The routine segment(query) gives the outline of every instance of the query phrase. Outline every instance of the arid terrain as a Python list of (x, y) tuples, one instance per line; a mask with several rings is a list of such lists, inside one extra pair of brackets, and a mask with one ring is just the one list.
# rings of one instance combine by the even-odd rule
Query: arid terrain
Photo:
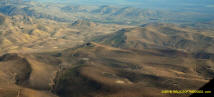
[[(173, 14), (168, 10), (154, 10), (130, 7), (119, 7), (107, 5), (100, 6), (84, 5), (70, 5), (50, 3), (27, 2), (21, 3), (19, 2), (6, 4), (2, 0), (0, 8), (0, 97), (187, 97), (192, 94), (164, 94), (160, 92), (163, 90), (197, 90), (214, 77), (214, 23), (213, 14), (206, 14), (194, 15), (198, 12), (188, 14), (178, 11)], [(188, 20), (191, 16), (193, 20)], [(204, 18), (209, 19), (207, 22)], [(185, 17), (183, 18), (175, 18), (177, 17)]]

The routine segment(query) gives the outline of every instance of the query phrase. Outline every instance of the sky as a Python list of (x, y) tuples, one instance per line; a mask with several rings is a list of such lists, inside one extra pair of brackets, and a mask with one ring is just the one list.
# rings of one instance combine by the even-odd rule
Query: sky
[(210, 6), (214, 5), (214, 0), (33, 0), (35, 1), (56, 2), (69, 2), (77, 4), (91, 4), (108, 5), (123, 5), (136, 6), (140, 7), (143, 6), (158, 7), (162, 7), (160, 6), (165, 7), (163, 6), (168, 7), (185, 6)]

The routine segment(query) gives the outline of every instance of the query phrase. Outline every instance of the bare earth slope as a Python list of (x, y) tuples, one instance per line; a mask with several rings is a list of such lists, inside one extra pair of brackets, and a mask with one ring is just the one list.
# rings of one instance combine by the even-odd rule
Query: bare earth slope
[[(117, 25), (111, 24), (113, 25), (101, 24), (91, 23), (87, 21), (81, 21), (79, 20), (72, 23), (57, 22), (55, 21), (43, 19), (37, 19), (33, 17), (19, 15), (15, 16), (2, 16), (0, 17), (2, 22), (2, 24), (4, 19), (5, 23), (1, 25), (0, 26), (0, 55), (1, 53), (10, 52), (18, 52), (22, 51), (27, 52), (41, 52), (59, 50), (70, 48), (83, 43), (89, 40), (93, 37), (100, 35), (102, 35), (115, 32), (116, 31), (123, 27), (129, 27), (127, 26)], [(92, 25), (86, 25), (88, 24), (86, 23), (90, 24)]]
[(144, 25), (141, 27), (137, 27), (124, 29), (120, 30), (117, 32), (106, 36), (102, 36), (96, 39), (95, 40), (95, 41), (109, 45), (116, 47), (129, 48), (141, 49), (144, 48), (166, 48), (177, 49), (185, 51), (196, 52), (204, 51), (212, 53), (214, 53), (213, 49), (214, 45), (213, 44), (214, 40), (214, 36), (213, 32), (209, 31), (200, 31), (188, 28), (184, 28), (171, 24), (156, 23), (152, 23), (150, 24)]

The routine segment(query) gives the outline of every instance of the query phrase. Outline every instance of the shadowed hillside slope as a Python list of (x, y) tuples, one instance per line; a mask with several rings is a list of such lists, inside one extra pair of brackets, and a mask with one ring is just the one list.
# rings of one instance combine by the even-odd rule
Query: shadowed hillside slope
[[(6, 54), (0, 57), (0, 96), (3, 97), (47, 97), (58, 97), (56, 96), (55, 96), (51, 93), (45, 91), (35, 90), (33, 89), (41, 89), (41, 90), (49, 88), (49, 84), (52, 76), (48, 76), (47, 74), (49, 73), (52, 74), (52, 72), (48, 66), (46, 65), (44, 65), (37, 67), (33, 65), (32, 60), (27, 59), (22, 55), (17, 54), (13, 53), (15, 54)], [(40, 76), (35, 76), (36, 73), (39, 73)], [(46, 77), (42, 78), (41, 73)], [(38, 62), (37, 65), (39, 65)], [(41, 70), (44, 69), (46, 70)]]
[(5, 21), (5, 17), (1, 14), (0, 15), (0, 25), (4, 24)]

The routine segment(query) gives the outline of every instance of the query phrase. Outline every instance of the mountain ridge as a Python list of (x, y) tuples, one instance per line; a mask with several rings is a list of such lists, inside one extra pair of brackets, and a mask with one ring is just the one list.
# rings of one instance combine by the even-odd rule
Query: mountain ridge
[[(134, 48), (138, 49), (141, 48), (167, 48), (178, 49), (186, 51), (196, 52), (201, 51), (206, 51), (206, 49), (212, 48), (212, 42), (214, 42), (214, 38), (212, 36), (208, 36), (199, 32), (196, 30), (186, 28), (182, 28), (178, 26), (173, 25), (169, 24), (153, 23), (151, 24), (143, 25), (142, 27), (138, 27), (123, 29), (117, 32), (110, 35), (98, 37), (97, 40), (95, 37), (94, 41), (100, 42), (109, 45), (117, 47)], [(212, 53), (214, 52), (210, 49), (211, 50), (207, 50), (207, 51)]]

